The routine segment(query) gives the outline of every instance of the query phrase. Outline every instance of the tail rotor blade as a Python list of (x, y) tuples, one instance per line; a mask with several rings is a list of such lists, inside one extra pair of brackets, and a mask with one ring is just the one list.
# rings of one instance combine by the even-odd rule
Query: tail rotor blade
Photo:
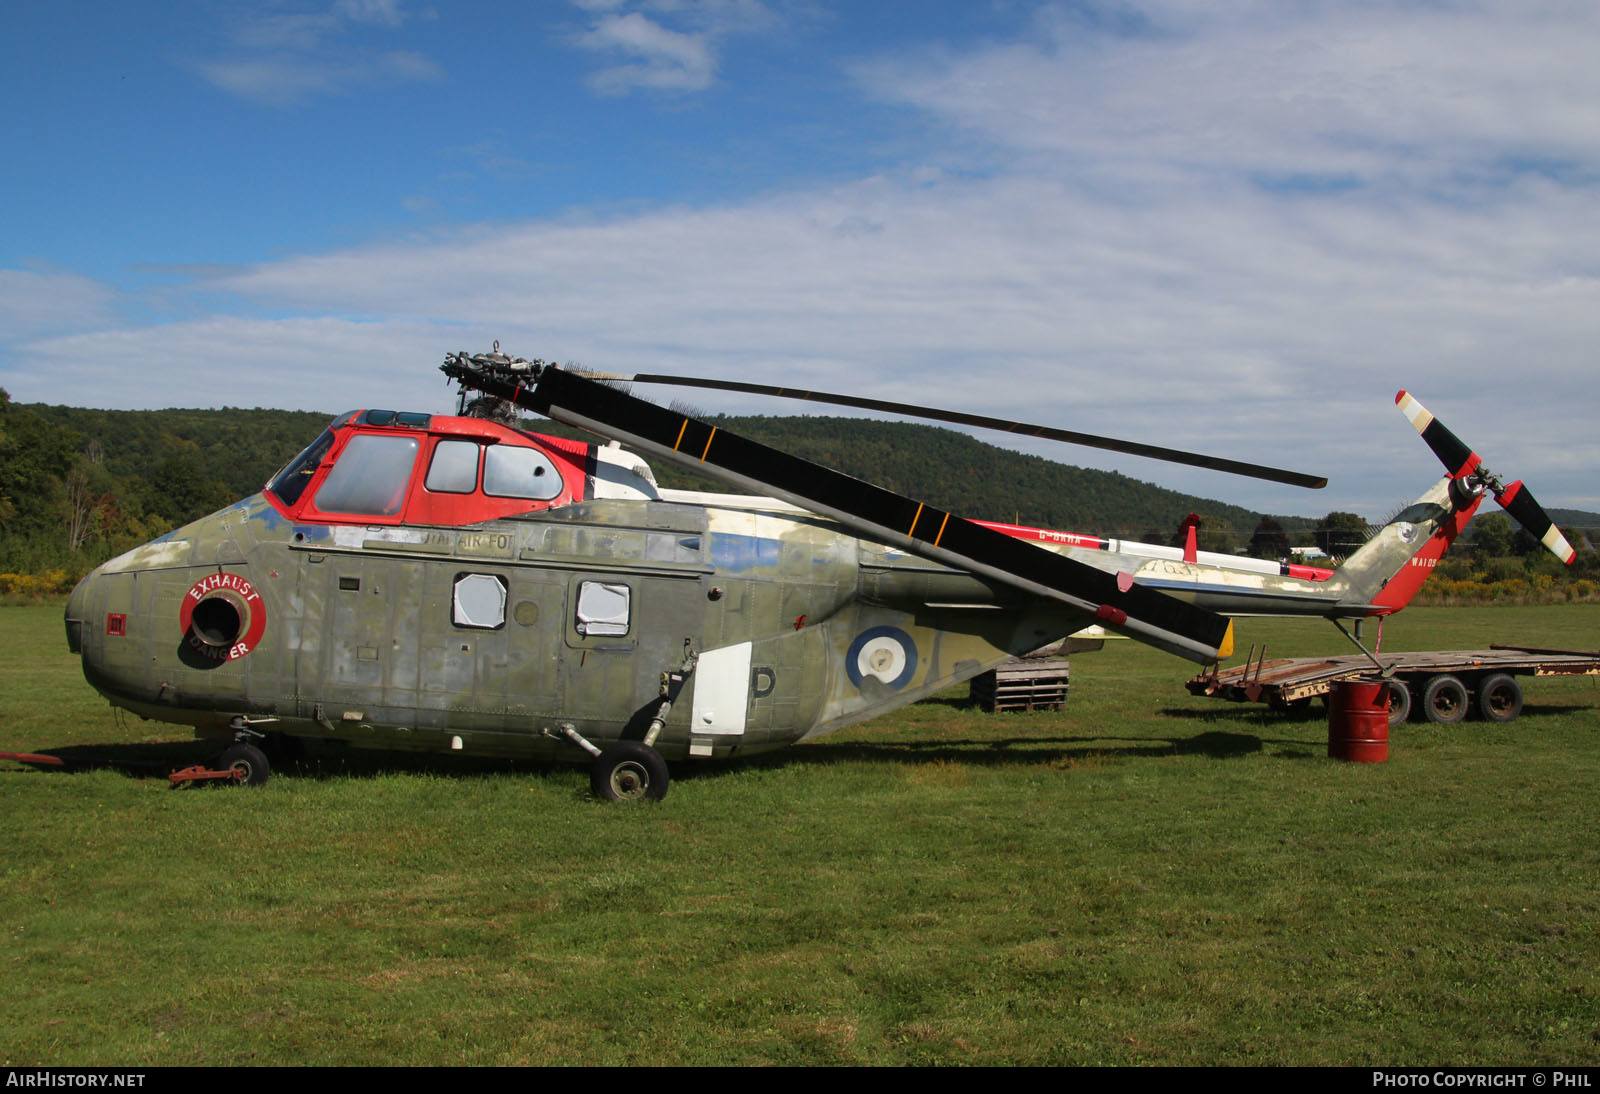
[(1539, 539), (1542, 544), (1566, 564), (1571, 565), (1575, 558), (1575, 551), (1545, 511), (1519, 480), (1511, 484), (1496, 495), (1497, 500), (1516, 521), (1531, 535)]
[(1403, 389), (1396, 396), (1397, 405), (1443, 464), (1451, 477), (1458, 478), (1475, 470), (1481, 465), (1481, 458), (1422, 406), (1423, 405)]

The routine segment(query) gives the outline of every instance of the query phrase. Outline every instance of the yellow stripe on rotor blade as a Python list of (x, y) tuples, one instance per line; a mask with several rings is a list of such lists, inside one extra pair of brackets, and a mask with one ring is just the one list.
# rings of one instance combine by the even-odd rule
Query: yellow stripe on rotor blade
[(1234, 643), (1233, 622), (1230, 618), (1222, 641), (1218, 648), (1217, 655), (1218, 660), (1226, 659), (1232, 655), (1234, 650)]

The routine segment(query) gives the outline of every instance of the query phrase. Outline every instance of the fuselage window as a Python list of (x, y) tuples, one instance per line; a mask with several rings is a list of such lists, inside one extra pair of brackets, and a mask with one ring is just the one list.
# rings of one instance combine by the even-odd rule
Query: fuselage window
[(315, 497), (315, 508), (324, 512), (387, 516), (397, 514), (403, 505), (418, 446), (418, 439), (414, 436), (361, 434), (350, 439)]
[(628, 634), (631, 612), (631, 589), (627, 585), (588, 581), (580, 582), (575, 624), (578, 634), (589, 636), (619, 636)]
[(436, 492), (451, 493), (472, 493), (477, 486), (478, 455), (481, 447), (476, 442), (445, 440), (436, 445), (425, 482), (426, 489)]
[(547, 500), (555, 498), (564, 486), (560, 475), (551, 460), (539, 449), (505, 445), (495, 445), (486, 449), (484, 463), (484, 493), (493, 496)]
[(286, 505), (291, 506), (295, 505), (334, 442), (334, 432), (326, 429), (317, 439), (279, 472), (268, 484), (267, 489)]

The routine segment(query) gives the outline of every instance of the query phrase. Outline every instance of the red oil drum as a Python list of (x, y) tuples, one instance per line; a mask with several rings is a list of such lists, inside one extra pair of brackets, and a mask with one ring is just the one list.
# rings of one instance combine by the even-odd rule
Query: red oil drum
[(1388, 758), (1388, 714), (1389, 692), (1385, 682), (1375, 678), (1357, 678), (1335, 684), (1330, 695), (1328, 753), (1331, 758), (1364, 763), (1385, 762)]

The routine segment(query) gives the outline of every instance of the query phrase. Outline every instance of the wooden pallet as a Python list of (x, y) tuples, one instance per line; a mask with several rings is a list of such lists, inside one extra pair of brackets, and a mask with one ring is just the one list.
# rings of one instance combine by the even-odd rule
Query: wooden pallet
[(971, 699), (988, 713), (1033, 710), (1059, 710), (1064, 705), (1069, 687), (1069, 661), (1065, 659), (1027, 658), (1012, 661), (974, 678), (970, 683)]

